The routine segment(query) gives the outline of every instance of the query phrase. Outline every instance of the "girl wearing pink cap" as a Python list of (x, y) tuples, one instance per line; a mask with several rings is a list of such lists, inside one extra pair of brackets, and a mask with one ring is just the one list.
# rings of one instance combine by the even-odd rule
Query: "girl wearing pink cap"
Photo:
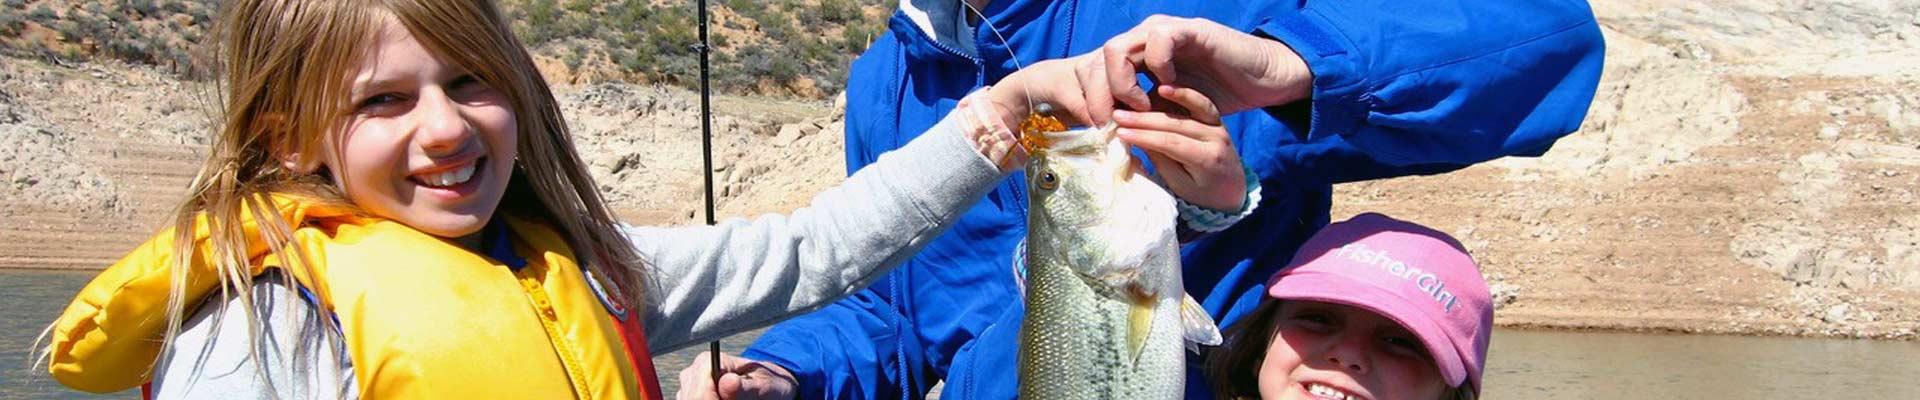
[(1224, 344), (1210, 353), (1203, 368), (1217, 391), (1223, 398), (1396, 400), (1401, 399), (1476, 399), (1493, 320), (1489, 291), (1473, 260), (1456, 239), (1436, 230), (1371, 212), (1323, 228), (1302, 247), (1289, 264), (1268, 281), (1268, 298), (1252, 314), (1227, 330)]

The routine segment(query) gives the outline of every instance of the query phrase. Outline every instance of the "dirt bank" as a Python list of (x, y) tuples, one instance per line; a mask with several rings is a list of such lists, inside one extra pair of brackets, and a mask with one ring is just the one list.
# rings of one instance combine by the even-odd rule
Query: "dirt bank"
[(1600, 91), (1581, 131), (1558, 143), (1544, 158), (1503, 160), (1443, 176), (1372, 182), (1340, 187), (1337, 215), (1376, 209), (1435, 224), (1462, 237), (1485, 266), (1503, 303), (1497, 321), (1506, 326), (1894, 338), (1913, 338), (1920, 327), (1920, 209), (1913, 200), (1920, 178), (1920, 96), (1915, 40), (1920, 38), (1919, 2), (1711, 2), (1636, 1), (1595, 3), (1608, 39), (1607, 65)]
[[(1501, 302), (1498, 323), (1507, 326), (1915, 339), (1920, 322), (1920, 210), (1914, 201), (1920, 178), (1920, 101), (1920, 1), (1830, 2), (1802, 1), (1623, 1), (1596, 3), (1610, 45), (1602, 88), (1583, 128), (1540, 159), (1502, 160), (1442, 176), (1359, 183), (1338, 188), (1336, 219), (1364, 211), (1381, 211), (1435, 225), (1460, 236), (1484, 264)], [(0, 268), (100, 268), (156, 229), (199, 163), (205, 116), (195, 86), (146, 69), (97, 64), (61, 66), (21, 59), (0, 61)], [(635, 223), (697, 223), (701, 201), (697, 99), (685, 90), (604, 83), (557, 88), (583, 155), (624, 218)], [(791, 210), (844, 174), (838, 111), (832, 104), (729, 97), (718, 100), (715, 148), (722, 217)]]

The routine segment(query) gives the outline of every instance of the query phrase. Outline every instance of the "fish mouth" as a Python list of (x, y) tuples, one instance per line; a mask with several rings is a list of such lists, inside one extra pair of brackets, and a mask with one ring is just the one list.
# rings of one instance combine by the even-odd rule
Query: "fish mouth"
[(1019, 124), (1018, 131), (1021, 133), (1019, 143), (1029, 154), (1034, 154), (1037, 150), (1053, 148), (1053, 141), (1049, 134), (1068, 131), (1066, 125), (1057, 118), (1037, 112), (1033, 112)]
[(1028, 132), (1020, 137), (1020, 145), (1030, 154), (1045, 154), (1049, 153), (1073, 155), (1084, 155), (1096, 153), (1113, 142), (1117, 133), (1117, 124), (1110, 123), (1099, 127), (1086, 127), (1057, 131)]

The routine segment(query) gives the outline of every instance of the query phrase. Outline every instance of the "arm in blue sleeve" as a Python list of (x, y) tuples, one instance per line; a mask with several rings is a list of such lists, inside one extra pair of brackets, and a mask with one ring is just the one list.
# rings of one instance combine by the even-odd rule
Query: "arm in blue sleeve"
[(1239, 147), (1243, 157), (1262, 175), (1263, 185), (1307, 184), (1312, 185), (1335, 184), (1404, 176), (1433, 175), (1459, 170), (1469, 165), (1442, 162), (1396, 165), (1381, 162), (1340, 135), (1323, 135), (1303, 141), (1296, 137), (1275, 137), (1290, 132), (1305, 132), (1310, 130), (1311, 103), (1294, 103), (1265, 109), (1265, 115), (1242, 113), (1226, 118), (1236, 127), (1245, 127), (1234, 131), (1235, 143), (1248, 143)]
[(1295, 10), (1275, 10), (1255, 31), (1288, 44), (1306, 61), (1314, 76), (1310, 138), (1337, 135), (1378, 162), (1393, 165), (1465, 165), (1509, 155), (1539, 155), (1559, 138), (1577, 129), (1591, 102), (1600, 77), (1604, 44), (1597, 24), (1586, 2), (1561, 0), (1497, 1), (1414, 1), (1370, 0), (1287, 4)]
[(772, 327), (741, 355), (746, 358), (771, 362), (793, 373), (798, 384), (796, 399), (858, 398), (899, 398), (899, 384), (893, 381), (897, 375), (885, 367), (887, 358), (913, 355), (896, 353), (891, 346), (898, 338), (895, 322), (900, 320), (883, 296), (869, 288), (817, 311), (788, 320)]

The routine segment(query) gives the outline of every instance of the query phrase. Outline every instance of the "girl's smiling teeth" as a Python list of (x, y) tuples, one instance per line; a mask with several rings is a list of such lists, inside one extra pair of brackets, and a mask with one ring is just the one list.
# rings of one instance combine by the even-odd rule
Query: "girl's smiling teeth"
[(487, 161), (484, 157), (455, 168), (420, 174), (410, 176), (410, 180), (425, 186), (437, 188), (445, 188), (462, 184), (470, 180), (476, 171), (477, 167)]
[(1338, 400), (1360, 400), (1361, 397), (1348, 393), (1340, 389), (1318, 383), (1304, 383), (1308, 393), (1318, 398)]

